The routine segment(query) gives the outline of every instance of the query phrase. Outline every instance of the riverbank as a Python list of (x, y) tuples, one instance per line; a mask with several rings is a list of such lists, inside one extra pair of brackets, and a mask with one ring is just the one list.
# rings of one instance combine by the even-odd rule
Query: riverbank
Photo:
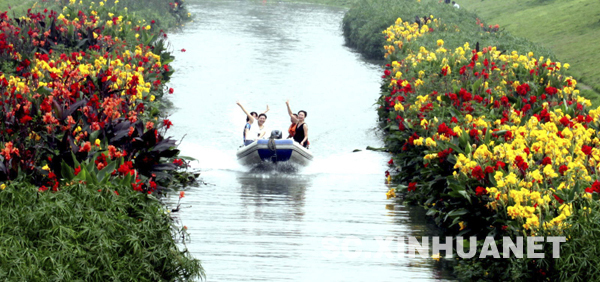
[[(519, 17), (528, 20), (521, 25), (510, 25), (506, 27), (497, 23), (516, 22), (511, 20), (501, 21), (503, 15), (508, 14), (497, 12), (494, 8), (504, 7), (505, 3), (497, 4), (476, 1), (469, 9), (457, 9), (450, 5), (429, 5), (430, 1), (416, 2), (420, 4), (409, 2), (357, 1), (347, 13), (343, 22), (343, 29), (348, 45), (355, 48), (368, 59), (379, 59), (383, 58), (385, 51), (382, 47), (385, 41), (381, 31), (393, 24), (398, 17), (413, 20), (417, 14), (422, 17), (428, 14), (445, 13), (444, 22), (446, 28), (461, 31), (452, 33), (446, 40), (447, 46), (455, 48), (467, 42), (474, 44), (478, 42), (483, 46), (495, 46), (500, 50), (508, 52), (515, 50), (520, 53), (527, 52), (533, 52), (537, 55), (552, 59), (569, 61), (573, 59), (578, 67), (572, 68), (567, 72), (577, 79), (582, 78), (587, 85), (582, 84), (580, 88), (581, 94), (592, 102), (596, 106), (600, 105), (600, 92), (597, 85), (595, 72), (591, 64), (585, 64), (589, 58), (593, 58), (598, 55), (586, 55), (579, 52), (579, 48), (573, 48), (571, 44), (555, 46), (560, 43), (548, 44), (540, 44), (540, 41), (553, 42), (564, 42), (552, 40), (543, 36), (556, 36), (556, 34), (544, 32), (542, 27), (531, 22), (532, 17)], [(595, 31), (589, 30), (593, 24), (588, 26), (583, 30), (573, 31), (574, 26), (566, 20), (556, 25), (560, 33), (572, 35), (577, 34), (579, 40), (587, 40), (585, 45), (581, 45), (581, 49), (589, 53), (594, 51), (594, 40), (588, 40), (582, 33), (594, 38)], [(486, 15), (496, 15), (495, 17), (482, 17), (473, 11), (490, 5), (495, 5), (486, 10)], [(545, 12), (534, 12), (538, 4), (530, 4), (528, 12), (543, 14)], [(513, 34), (514, 30), (519, 30), (518, 34)], [(570, 52), (564, 51), (566, 45)], [(558, 57), (553, 50), (559, 51)], [(516, 8), (521, 5), (511, 5)], [(547, 8), (551, 5), (541, 5)], [(489, 36), (490, 33), (499, 36)], [(439, 4), (433, 0), (433, 4)]]
[(134, 6), (124, 7), (123, 3), (135, 5), (132, 1), (96, 2), (69, 1), (59, 12), (37, 5), (21, 14), (13, 10), (0, 13), (2, 32), (0, 39), (0, 102), (4, 113), (0, 119), (0, 196), (4, 217), (0, 218), (0, 240), (4, 251), (0, 256), (0, 277), (7, 280), (74, 279), (170, 280), (200, 277), (204, 274), (199, 261), (177, 247), (174, 236), (185, 237), (186, 229), (174, 226), (172, 217), (157, 198), (193, 176), (186, 171), (187, 163), (179, 154), (175, 141), (165, 135), (173, 124), (161, 114), (164, 96), (175, 91), (166, 85), (174, 71), (169, 64), (174, 58), (166, 46), (166, 34), (158, 23), (177, 22), (187, 13), (180, 2), (163, 2), (171, 12), (155, 19), (141, 19)]
[(481, 19), (491, 23), (498, 24), (515, 35), (525, 37), (538, 44), (543, 45), (552, 50), (561, 60), (570, 62), (572, 66), (570, 73), (584, 83), (592, 87), (596, 92), (600, 92), (600, 73), (592, 62), (600, 62), (600, 54), (598, 46), (600, 42), (600, 31), (597, 13), (600, 9), (600, 2), (591, 0), (569, 1), (520, 1), (512, 0), (499, 2), (493, 1), (466, 0), (461, 2), (461, 8), (474, 12), (481, 16)]
[[(423, 206), (428, 209), (427, 213), (449, 235), (478, 238), (475, 249), (477, 254), (489, 247), (490, 241), (503, 248), (503, 237), (526, 240), (532, 237), (560, 236), (565, 242), (556, 250), (548, 243), (540, 244), (546, 258), (518, 258), (506, 252), (490, 254), (482, 258), (460, 259), (454, 271), (461, 280), (562, 280), (566, 279), (597, 280), (599, 273), (576, 271), (590, 267), (600, 261), (600, 252), (595, 248), (586, 249), (586, 258), (579, 255), (577, 249), (594, 242), (600, 233), (593, 218), (597, 212), (600, 187), (596, 174), (600, 152), (597, 131), (600, 125), (598, 111), (591, 102), (580, 95), (576, 80), (566, 74), (571, 67), (568, 63), (555, 61), (550, 51), (530, 42), (513, 36), (498, 26), (482, 22), (473, 13), (438, 2), (425, 0), (392, 4), (385, 1), (364, 1), (349, 10), (344, 20), (345, 36), (365, 53), (383, 50), (387, 63), (383, 71), (378, 113), (385, 136), (386, 147), (394, 156), (389, 160), (390, 170), (385, 173), (391, 186), (387, 196)], [(441, 253), (440, 263), (453, 264), (454, 259), (444, 259)], [(391, 19), (391, 25), (381, 27)]]

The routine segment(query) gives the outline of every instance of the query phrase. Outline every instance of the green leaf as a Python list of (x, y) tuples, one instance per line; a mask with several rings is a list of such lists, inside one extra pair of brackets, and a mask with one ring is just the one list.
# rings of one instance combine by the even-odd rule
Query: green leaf
[(110, 177), (110, 175), (114, 170), (116, 166), (116, 162), (110, 162), (108, 165), (98, 172), (97, 177), (99, 182), (103, 184), (107, 182)]
[(75, 177), (72, 171), (72, 168), (68, 166), (64, 160), (61, 163), (61, 172), (62, 176), (66, 181), (70, 181)]

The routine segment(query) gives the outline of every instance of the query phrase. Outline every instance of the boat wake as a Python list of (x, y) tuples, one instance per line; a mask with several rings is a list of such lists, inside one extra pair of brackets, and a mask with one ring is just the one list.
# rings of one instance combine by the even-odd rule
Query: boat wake
[(298, 172), (300, 168), (298, 165), (292, 163), (286, 162), (275, 163), (269, 162), (262, 162), (251, 167), (249, 171), (251, 173), (283, 173), (294, 174)]

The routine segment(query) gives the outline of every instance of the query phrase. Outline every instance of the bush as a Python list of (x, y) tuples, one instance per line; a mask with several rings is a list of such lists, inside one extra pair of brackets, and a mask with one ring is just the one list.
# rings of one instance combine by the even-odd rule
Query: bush
[(41, 191), (36, 187), (25, 182), (14, 182), (0, 191), (0, 201), (3, 215), (0, 219), (0, 279), (33, 281), (50, 280), (65, 280), (70, 281), (80, 279), (100, 281), (110, 280), (135, 281), (147, 281), (191, 279), (203, 273), (199, 261), (191, 257), (189, 253), (180, 252), (175, 243), (173, 236), (185, 230), (175, 230), (173, 221), (161, 203), (152, 196), (133, 191), (129, 186), (114, 185), (110, 183), (99, 185), (77, 183), (62, 186), (59, 192)]

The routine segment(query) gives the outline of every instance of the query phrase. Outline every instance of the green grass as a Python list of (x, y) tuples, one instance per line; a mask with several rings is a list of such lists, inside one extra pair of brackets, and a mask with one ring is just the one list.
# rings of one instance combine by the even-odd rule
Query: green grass
[(551, 49), (560, 61), (571, 65), (570, 74), (596, 91), (600, 93), (600, 74), (595, 63), (600, 62), (600, 0), (504, 0), (500, 1), (460, 0), (461, 9), (465, 9), (475, 12), (488, 24), (498, 24), (516, 36), (524, 37), (536, 43)]
[(324, 5), (331, 6), (348, 8), (352, 6), (356, 1), (357, 0), (281, 0), (284, 2), (305, 3), (319, 4)]

